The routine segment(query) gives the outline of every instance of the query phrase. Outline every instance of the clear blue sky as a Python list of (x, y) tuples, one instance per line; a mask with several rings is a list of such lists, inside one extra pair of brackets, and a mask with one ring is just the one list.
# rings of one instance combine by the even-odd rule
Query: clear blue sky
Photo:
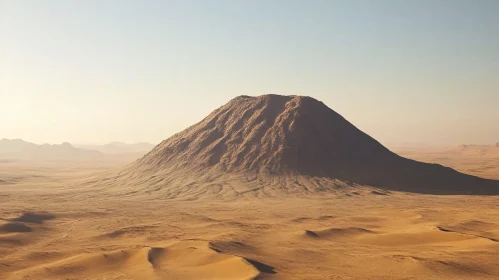
[(386, 144), (413, 143), (440, 144), (491, 144), (499, 141), (499, 1), (422, 0), (406, 1), (373, 0), (315, 1), (202, 0), (198, 1), (90, 0), (54, 1), (0, 0), (0, 138), (20, 138), (37, 143), (49, 142), (102, 143), (117, 140), (129, 142), (146, 141), (156, 143), (198, 121), (214, 109), (238, 95), (258, 95), (267, 93), (308, 95), (321, 100), (367, 133)]

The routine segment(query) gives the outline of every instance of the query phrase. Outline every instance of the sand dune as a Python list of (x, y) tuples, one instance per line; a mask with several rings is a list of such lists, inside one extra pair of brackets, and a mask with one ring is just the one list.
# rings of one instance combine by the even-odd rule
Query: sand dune
[(65, 279), (69, 277), (81, 279), (89, 279), (95, 277), (102, 279), (197, 279), (201, 276), (205, 279), (253, 279), (260, 275), (260, 271), (248, 261), (236, 256), (219, 253), (208, 248), (206, 242), (199, 242), (187, 241), (173, 244), (163, 247), (148, 247), (109, 251), (98, 253), (84, 253), (18, 271), (6, 279), (21, 279), (25, 277), (43, 279)]
[[(496, 279), (499, 274), (499, 264), (494, 260), (499, 248), (499, 243), (491, 239), (497, 238), (499, 225), (496, 218), (498, 214), (495, 197), (443, 196), (408, 194), (395, 192), (381, 197), (364, 191), (350, 197), (326, 192), (323, 197), (245, 198), (222, 202), (209, 200), (177, 201), (143, 197), (115, 198), (95, 191), (55, 189), (49, 196), (35, 184), (30, 189), (20, 184), (19, 192), (2, 190), (1, 195), (8, 193), (11, 197), (23, 196), (22, 202), (16, 199), (1, 201), (0, 224), (0, 279), (204, 279), (254, 279), (336, 279), (407, 279), (408, 275), (414, 279)], [(30, 208), (31, 212), (23, 212), (22, 208)]]
[(331, 228), (316, 230), (305, 230), (304, 234), (308, 237), (317, 238), (334, 238), (336, 239), (344, 237), (345, 238), (351, 238), (354, 236), (373, 233), (375, 232), (362, 228), (348, 227), (350, 228)]

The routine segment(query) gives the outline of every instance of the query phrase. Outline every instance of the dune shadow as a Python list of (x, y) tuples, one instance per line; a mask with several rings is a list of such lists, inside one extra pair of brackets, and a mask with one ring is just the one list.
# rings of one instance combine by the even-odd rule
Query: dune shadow
[(3, 231), (3, 232), (14, 233), (31, 232), (32, 230), (32, 228), (21, 223), (8, 223), (1, 226), (0, 227), (0, 232)]
[(269, 265), (259, 262), (258, 261), (246, 258), (243, 258), (252, 265), (258, 270), (263, 273), (272, 274), (276, 274), (275, 268)]
[(309, 230), (305, 230), (305, 235), (310, 237), (317, 238), (319, 237), (319, 235), (313, 231)]
[(56, 218), (55, 215), (47, 213), (24, 212), (21, 216), (10, 220), (16, 222), (26, 223), (41, 224), (45, 221), (47, 220), (51, 220)]

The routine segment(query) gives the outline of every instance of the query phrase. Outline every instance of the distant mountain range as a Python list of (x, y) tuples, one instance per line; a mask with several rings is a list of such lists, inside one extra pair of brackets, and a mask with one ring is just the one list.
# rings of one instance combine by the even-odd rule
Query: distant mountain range
[(21, 139), (4, 139), (6, 138), (0, 140), (0, 159), (7, 160), (79, 160), (99, 158), (104, 155), (100, 152), (80, 149), (73, 147), (70, 143), (66, 142), (54, 145), (47, 144), (39, 145), (25, 141)]
[(82, 145), (74, 146), (67, 142), (60, 144), (46, 144), (40, 145), (25, 141), (21, 139), (4, 139), (0, 139), (0, 162), (7, 162), (21, 160), (52, 161), (62, 161), (95, 160), (114, 158), (119, 155), (132, 159), (143, 155), (152, 149), (155, 145), (148, 143), (142, 143), (128, 144), (120, 142), (113, 142), (103, 145)]

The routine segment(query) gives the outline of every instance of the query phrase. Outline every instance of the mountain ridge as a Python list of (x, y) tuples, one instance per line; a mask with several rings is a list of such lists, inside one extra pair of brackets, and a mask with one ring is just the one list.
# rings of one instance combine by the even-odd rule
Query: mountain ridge
[(99, 153), (101, 152), (80, 149), (75, 147), (68, 142), (64, 142), (60, 144), (46, 144), (39, 145), (20, 139), (8, 139), (4, 138), (0, 140), (0, 158), (4, 159), (23, 160), (59, 160), (82, 159), (87, 159), (99, 157), (103, 154)]

